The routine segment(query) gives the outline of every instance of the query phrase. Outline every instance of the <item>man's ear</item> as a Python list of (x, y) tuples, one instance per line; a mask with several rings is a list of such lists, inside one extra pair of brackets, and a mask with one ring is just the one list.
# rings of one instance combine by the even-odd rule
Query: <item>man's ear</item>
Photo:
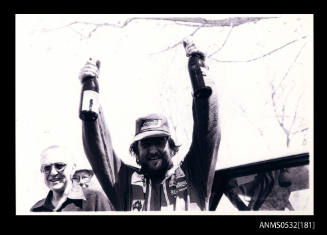
[(136, 161), (137, 164), (140, 165), (139, 156), (137, 155), (135, 155)]
[(174, 150), (169, 146), (169, 151), (171, 159), (172, 158), (175, 156)]

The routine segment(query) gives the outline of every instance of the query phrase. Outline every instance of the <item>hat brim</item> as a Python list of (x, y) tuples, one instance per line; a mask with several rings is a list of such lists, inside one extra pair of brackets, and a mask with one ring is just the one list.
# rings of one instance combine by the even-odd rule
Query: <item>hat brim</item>
[(145, 131), (147, 132), (143, 132), (138, 134), (134, 137), (133, 142), (141, 140), (145, 138), (154, 137), (170, 136), (170, 134), (166, 132), (162, 131)]
[(75, 173), (81, 172), (85, 171), (93, 174), (95, 172), (91, 169), (88, 169), (80, 168), (76, 170)]

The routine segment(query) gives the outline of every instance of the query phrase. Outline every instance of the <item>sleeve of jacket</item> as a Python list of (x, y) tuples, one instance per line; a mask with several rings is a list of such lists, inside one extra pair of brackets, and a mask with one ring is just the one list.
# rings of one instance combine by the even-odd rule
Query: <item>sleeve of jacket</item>
[(217, 157), (221, 137), (218, 114), (218, 103), (216, 91), (214, 83), (206, 76), (204, 76), (205, 85), (212, 88), (212, 94), (207, 98), (193, 98), (192, 110), (193, 112), (193, 132), (192, 141), (189, 152), (187, 154), (183, 162), (184, 168), (193, 185), (197, 188), (200, 194), (207, 202), (209, 199), (216, 167)]
[(114, 209), (111, 204), (107, 197), (101, 192), (97, 192), (96, 206), (95, 210), (98, 211), (113, 211)]
[(99, 115), (96, 121), (82, 121), (82, 132), (83, 144), (86, 155), (103, 190), (113, 205), (115, 210), (124, 210), (124, 205), (126, 205), (125, 198), (123, 195), (127, 195), (127, 190), (128, 184), (126, 184), (128, 170), (126, 165), (119, 159), (114, 151), (110, 135), (106, 125), (101, 107), (100, 106)]

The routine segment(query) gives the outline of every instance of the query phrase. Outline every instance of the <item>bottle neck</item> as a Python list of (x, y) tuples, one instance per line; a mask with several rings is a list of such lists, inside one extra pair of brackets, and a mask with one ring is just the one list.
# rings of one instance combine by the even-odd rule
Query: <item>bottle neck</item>
[(92, 90), (98, 92), (99, 92), (99, 87), (98, 82), (96, 77), (94, 77), (88, 76), (90, 77), (85, 77), (82, 82), (82, 90)]
[(96, 77), (92, 76), (86, 76), (88, 77), (84, 77), (82, 80), (82, 84), (84, 84), (86, 82), (93, 81), (91, 80), (96, 80)]
[(191, 57), (196, 57), (202, 60), (206, 59), (205, 58), (203, 53), (199, 52), (193, 52), (191, 55)]

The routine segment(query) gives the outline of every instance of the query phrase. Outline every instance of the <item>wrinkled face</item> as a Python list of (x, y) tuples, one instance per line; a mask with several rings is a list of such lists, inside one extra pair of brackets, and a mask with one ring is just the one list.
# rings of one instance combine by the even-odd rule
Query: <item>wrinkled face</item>
[(89, 171), (84, 171), (80, 170), (82, 171), (76, 171), (73, 177), (73, 182), (81, 186), (81, 187), (88, 188), (90, 186), (90, 182), (93, 175), (88, 172)]
[(74, 164), (73, 164), (62, 156), (60, 151), (55, 150), (51, 150), (46, 153), (46, 154), (42, 156), (41, 163), (41, 171), (43, 174), (45, 183), (49, 188), (50, 190), (59, 192), (63, 192), (66, 188), (69, 181), (71, 181), (72, 176), (74, 173), (75, 168)]
[(138, 141), (138, 154), (137, 158), (141, 166), (145, 171), (151, 175), (157, 176), (161, 176), (165, 174), (167, 170), (171, 168), (173, 164), (169, 146), (168, 141), (168, 137), (152, 137), (146, 138)]

